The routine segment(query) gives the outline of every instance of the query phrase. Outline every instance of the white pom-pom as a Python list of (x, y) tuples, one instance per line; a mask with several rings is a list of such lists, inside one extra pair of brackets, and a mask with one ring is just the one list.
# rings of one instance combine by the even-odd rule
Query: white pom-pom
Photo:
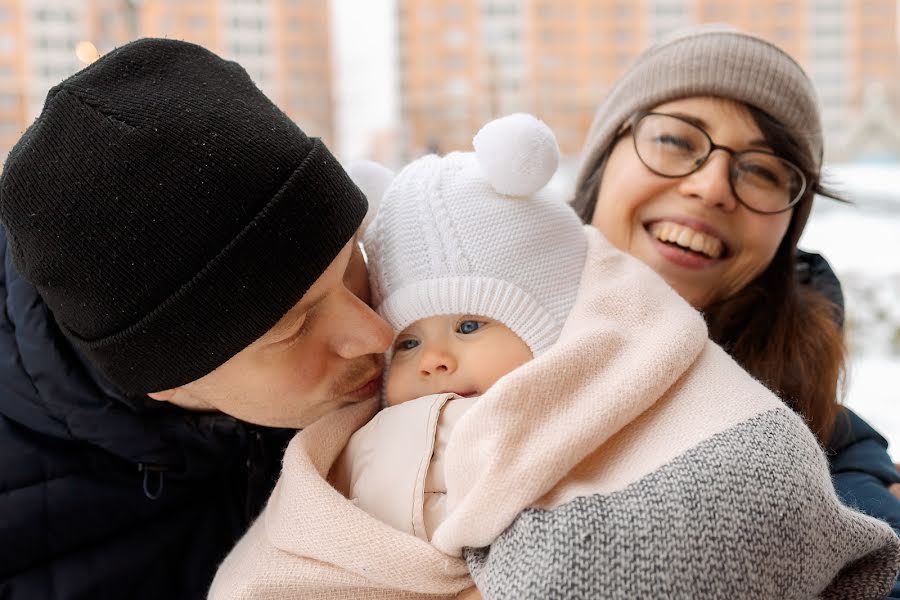
[(361, 159), (353, 161), (347, 166), (346, 170), (351, 179), (360, 189), (366, 197), (369, 207), (360, 228), (360, 233), (364, 232), (374, 218), (386, 190), (395, 176), (394, 172), (379, 163), (368, 160)]
[(517, 196), (528, 196), (538, 191), (548, 183), (558, 167), (560, 152), (555, 136), (547, 125), (530, 114), (516, 113), (490, 122), (483, 127), (473, 139), (473, 145), (482, 173), (499, 194)]

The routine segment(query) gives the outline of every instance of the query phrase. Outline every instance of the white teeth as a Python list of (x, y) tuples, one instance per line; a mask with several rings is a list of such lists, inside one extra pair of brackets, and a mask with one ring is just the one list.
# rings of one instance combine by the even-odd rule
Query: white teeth
[(649, 229), (650, 233), (660, 241), (674, 243), (680, 246), (716, 259), (720, 257), (724, 249), (724, 243), (717, 238), (705, 233), (700, 232), (683, 225), (666, 221), (654, 222)]

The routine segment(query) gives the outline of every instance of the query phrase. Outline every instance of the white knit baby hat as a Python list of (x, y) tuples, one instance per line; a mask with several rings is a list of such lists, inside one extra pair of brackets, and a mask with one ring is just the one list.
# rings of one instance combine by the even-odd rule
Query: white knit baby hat
[(470, 314), (492, 318), (512, 329), (537, 356), (556, 340), (575, 300), (586, 255), (586, 239), (579, 218), (563, 200), (543, 189), (558, 167), (559, 149), (551, 129), (529, 114), (514, 114), (486, 124), (473, 139), (474, 152), (454, 152), (442, 158), (430, 154), (411, 163), (388, 183), (392, 173), (376, 163), (356, 163), (347, 170), (378, 211), (364, 235), (375, 307), (398, 333), (419, 319), (445, 314)]

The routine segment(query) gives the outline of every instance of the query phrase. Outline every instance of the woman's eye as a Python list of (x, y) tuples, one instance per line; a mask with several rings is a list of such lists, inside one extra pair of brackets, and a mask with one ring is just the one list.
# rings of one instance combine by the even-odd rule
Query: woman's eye
[(687, 151), (694, 151), (694, 144), (687, 138), (671, 134), (660, 134), (653, 140), (659, 144), (669, 146)]
[(781, 177), (766, 166), (752, 163), (742, 163), (740, 166), (741, 174), (746, 177), (752, 177), (758, 182), (763, 182), (774, 187), (782, 187), (783, 183), (787, 178)]
[(485, 323), (480, 321), (472, 320), (462, 320), (459, 324), (457, 329), (458, 333), (465, 334), (470, 334), (476, 331), (482, 327)]
[(419, 345), (419, 341), (415, 339), (405, 339), (397, 342), (395, 346), (395, 351), (406, 351), (411, 350), (415, 348)]

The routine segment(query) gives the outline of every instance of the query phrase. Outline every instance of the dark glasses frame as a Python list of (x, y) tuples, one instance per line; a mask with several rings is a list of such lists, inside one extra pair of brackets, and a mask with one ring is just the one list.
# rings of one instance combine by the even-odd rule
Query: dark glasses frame
[[(729, 185), (733, 196), (747, 209), (759, 214), (777, 214), (788, 211), (803, 200), (809, 185), (806, 175), (797, 165), (772, 152), (761, 150), (743, 150), (739, 151), (732, 148), (714, 143), (711, 137), (703, 128), (692, 122), (679, 116), (660, 112), (648, 111), (640, 111), (633, 116), (618, 135), (624, 135), (631, 129), (634, 150), (641, 163), (649, 170), (655, 174), (664, 178), (675, 179), (688, 176), (700, 170), (708, 161), (712, 153), (718, 149), (729, 153), (728, 177)], [(695, 160), (693, 168), (684, 173), (675, 175), (660, 172), (648, 165), (638, 149), (638, 138), (635, 134), (638, 130), (641, 121), (648, 116), (660, 116), (680, 121), (702, 133), (708, 143), (709, 148), (704, 158)], [(741, 198), (735, 189), (734, 174), (735, 158), (748, 154), (763, 154), (773, 157), (786, 165), (799, 176), (800, 186), (795, 196), (785, 207), (772, 211), (762, 210), (754, 207)]]

